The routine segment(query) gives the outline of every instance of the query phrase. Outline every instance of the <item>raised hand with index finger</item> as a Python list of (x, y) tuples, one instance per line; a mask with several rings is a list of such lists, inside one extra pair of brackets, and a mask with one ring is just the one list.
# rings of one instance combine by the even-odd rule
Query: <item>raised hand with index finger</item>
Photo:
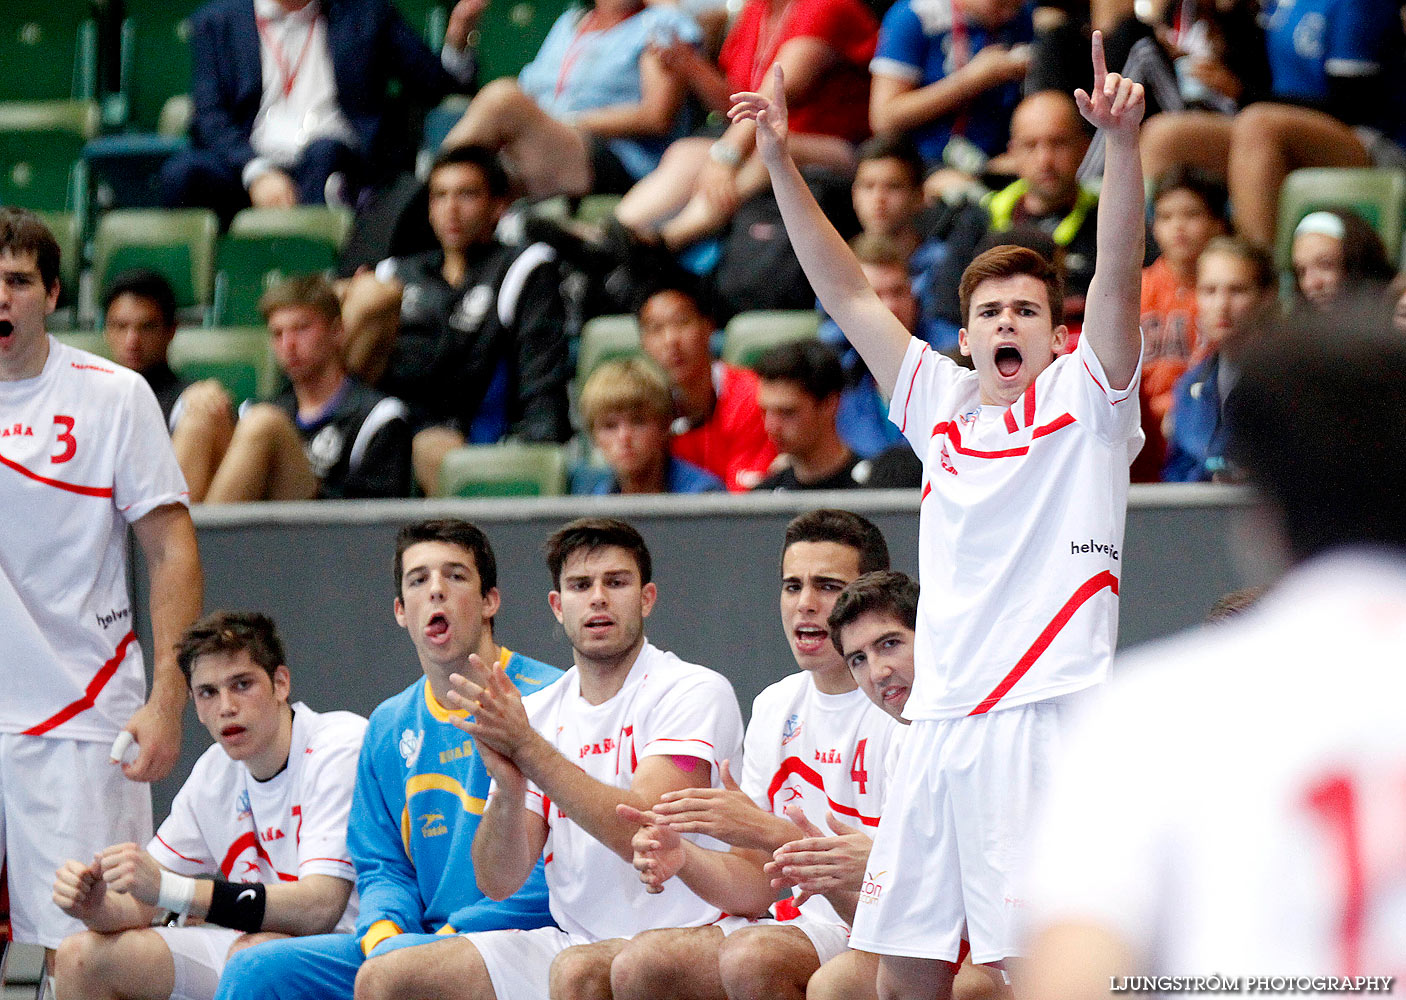
[(728, 114), (730, 121), (753, 120), (756, 124), (756, 146), (765, 163), (773, 163), (783, 156), (787, 148), (788, 114), (784, 88), (784, 75), (780, 64), (774, 66), (772, 94), (769, 98), (758, 92), (741, 92), (731, 95), (733, 105)]
[(1092, 39), (1093, 84), (1091, 93), (1076, 88), (1074, 95), (1079, 110), (1085, 119), (1097, 128), (1112, 133), (1135, 136), (1145, 110), (1144, 90), (1141, 84), (1107, 70), (1102, 33), (1095, 30)]

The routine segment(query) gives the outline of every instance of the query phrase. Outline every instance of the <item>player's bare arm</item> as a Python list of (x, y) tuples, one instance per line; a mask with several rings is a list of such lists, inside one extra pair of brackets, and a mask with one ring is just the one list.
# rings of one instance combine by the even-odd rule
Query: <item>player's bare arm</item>
[(1125, 389), (1135, 376), (1142, 341), (1139, 329), (1141, 276), (1145, 237), (1143, 179), (1139, 149), (1140, 126), (1145, 108), (1143, 86), (1106, 70), (1102, 33), (1095, 31), (1092, 39), (1093, 85), (1091, 94), (1077, 89), (1074, 95), (1082, 116), (1105, 134), (1106, 150), (1105, 171), (1099, 200), (1096, 267), (1087, 296), (1083, 332), (1115, 390)]
[(704, 834), (723, 841), (734, 847), (762, 851), (768, 855), (783, 844), (795, 838), (801, 833), (793, 823), (760, 807), (742, 790), (731, 775), (730, 762), (724, 761), (719, 772), (723, 788), (702, 787), (667, 792), (652, 809), (653, 813), (678, 833)]
[(798, 807), (787, 810), (787, 814), (807, 836), (779, 847), (765, 867), (774, 888), (799, 888), (798, 904), (815, 895), (823, 895), (846, 921), (852, 922), (873, 839), (859, 828), (844, 824), (832, 813), (827, 814), (827, 824), (834, 833), (828, 833), (815, 826)]
[[(260, 931), (293, 935), (328, 933), (335, 928), (347, 904), (352, 888), (351, 881), (327, 875), (309, 875), (292, 882), (283, 882), (255, 887), (252, 882), (246, 891), (260, 892), (265, 897)], [(163, 879), (184, 880), (188, 878), (171, 872), (162, 866), (145, 850), (133, 843), (111, 845), (99, 854), (101, 873), (108, 899), (125, 896), (141, 906), (148, 915), (164, 908), (162, 899)], [(218, 883), (210, 879), (189, 879), (191, 896), (184, 910), (191, 917), (205, 919), (209, 917)]]
[(202, 611), (203, 579), (194, 526), (187, 508), (177, 503), (155, 508), (131, 525), (148, 566), (153, 644), (153, 672), (151, 692), (147, 702), (130, 718), (125, 729), (133, 734), (141, 749), (136, 761), (122, 766), (127, 778), (137, 781), (157, 781), (167, 776), (180, 754), (181, 718), (188, 694), (187, 684), (176, 662), (175, 647), (178, 638)]
[(711, 781), (711, 762), (688, 757), (679, 762), (658, 755), (642, 759), (634, 773), (630, 790), (623, 790), (597, 781), (568, 759), (530, 725), (520, 694), (501, 667), (495, 667), (482, 687), (457, 674), (451, 676), (450, 702), (471, 712), (472, 720), (453, 719), (453, 724), (510, 761), (527, 780), (535, 784), (563, 813), (628, 863), (634, 858), (631, 841), (637, 826), (617, 816), (616, 806), (623, 803), (642, 809), (650, 808), (664, 793), (683, 788), (705, 786)]
[(68, 915), (82, 921), (90, 929), (104, 934), (128, 929), (149, 926), (157, 913), (156, 908), (143, 903), (128, 894), (110, 892), (103, 878), (102, 855), (98, 854), (88, 865), (76, 860), (68, 860), (56, 872), (52, 895), (54, 903)]
[(757, 917), (765, 915), (777, 896), (762, 868), (767, 856), (764, 852), (734, 848), (727, 852), (710, 850), (685, 839), (670, 825), (653, 813), (622, 804), (616, 810), (623, 819), (640, 825), (632, 841), (635, 853), (633, 863), (649, 893), (660, 893), (670, 879), (677, 878), (698, 896), (727, 913), (740, 916)]
[(783, 70), (778, 66), (775, 70), (773, 100), (753, 91), (734, 94), (729, 117), (734, 122), (749, 120), (756, 122), (756, 146), (771, 176), (774, 191), (796, 256), (827, 312), (834, 318), (884, 390), (893, 390), (911, 335), (875, 295), (852, 252), (816, 203), (787, 150), (787, 115)]

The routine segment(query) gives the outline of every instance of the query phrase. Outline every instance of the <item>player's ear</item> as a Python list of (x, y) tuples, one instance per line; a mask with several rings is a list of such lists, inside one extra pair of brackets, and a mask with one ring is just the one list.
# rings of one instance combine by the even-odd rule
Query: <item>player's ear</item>
[(641, 612), (643, 617), (649, 617), (653, 607), (657, 600), (657, 587), (652, 581), (644, 584), (641, 590)]
[(482, 616), (484, 621), (488, 621), (499, 611), (501, 604), (501, 598), (500, 593), (497, 587), (492, 587), (483, 595)]
[(971, 350), (968, 335), (966, 328), (961, 328), (958, 332), (958, 343), (960, 353), (965, 356), (971, 356)]
[(274, 693), (278, 701), (287, 701), (291, 691), (291, 674), (286, 665), (281, 664), (275, 668), (271, 678)]
[(560, 592), (556, 590), (551, 590), (548, 595), (548, 603), (554, 615), (559, 623), (565, 622), (562, 610), (562, 605)]
[(406, 627), (406, 621), (404, 604), (400, 597), (395, 597), (393, 605), (393, 613), (397, 624), (402, 627)]
[(1061, 324), (1052, 330), (1051, 344), (1054, 356), (1057, 357), (1064, 355), (1069, 333), (1067, 325)]

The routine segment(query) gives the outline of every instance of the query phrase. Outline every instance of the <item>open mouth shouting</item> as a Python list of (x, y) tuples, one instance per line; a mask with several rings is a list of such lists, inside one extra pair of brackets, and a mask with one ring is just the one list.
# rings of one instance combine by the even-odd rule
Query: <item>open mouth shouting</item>
[(0, 341), (7, 340), (13, 334), (14, 328), (12, 321), (8, 320), (0, 320)]
[(803, 623), (796, 626), (793, 632), (794, 644), (797, 652), (806, 655), (815, 655), (824, 651), (829, 646), (829, 632), (824, 628), (812, 623)]
[(610, 615), (598, 614), (589, 617), (581, 624), (585, 635), (597, 638), (605, 636), (615, 625), (614, 619)]
[(424, 629), (424, 634), (431, 643), (440, 645), (448, 640), (450, 631), (450, 623), (444, 612), (438, 611), (431, 615)]
[(1023, 364), (1023, 359), (1020, 351), (1014, 344), (1005, 344), (996, 347), (993, 358), (996, 370), (1002, 379), (1010, 380), (1015, 378), (1019, 373)]

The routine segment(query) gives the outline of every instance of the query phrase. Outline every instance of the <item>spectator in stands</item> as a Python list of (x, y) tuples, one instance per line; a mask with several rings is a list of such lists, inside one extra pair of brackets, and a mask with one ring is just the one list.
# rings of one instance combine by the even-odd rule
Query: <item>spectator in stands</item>
[(212, 207), (226, 222), (243, 207), (290, 207), (298, 204), (355, 203), (364, 185), (375, 184), (410, 158), (391, 148), (397, 124), (390, 119), (386, 87), (394, 77), (409, 97), (432, 106), (450, 91), (469, 88), (476, 70), (467, 39), (486, 5), (485, 0), (458, 0), (450, 15), (441, 60), (437, 60), (388, 0), (339, 0), (333, 4), (303, 0), (212, 0), (190, 17), (193, 99), (192, 146), (164, 164), (161, 179), (163, 201), (170, 207)]
[[(880, 237), (894, 244), (906, 262), (912, 293), (923, 307), (916, 316), (933, 312), (926, 298), (932, 271), (946, 252), (946, 243), (935, 239), (925, 239), (919, 228), (919, 218), (923, 208), (923, 161), (915, 146), (908, 140), (890, 135), (878, 135), (862, 143), (857, 152), (858, 163), (852, 188), (852, 197), (855, 213), (864, 234)], [(915, 321), (916, 325), (910, 326), (915, 334), (930, 342), (936, 332), (931, 323)], [(957, 346), (954, 339), (951, 344), (933, 344), (940, 349)]]
[(1209, 241), (1198, 263), (1197, 293), (1198, 331), (1208, 355), (1175, 383), (1173, 403), (1166, 424), (1167, 455), (1162, 478), (1169, 482), (1208, 481), (1227, 470), (1224, 457), (1226, 430), (1221, 417), (1239, 374), (1238, 359), (1255, 338), (1260, 323), (1273, 307), (1277, 280), (1272, 261), (1261, 249), (1238, 237), (1218, 236)]
[(1071, 95), (1047, 90), (1023, 99), (1011, 118), (1010, 148), (1020, 179), (967, 208), (953, 225), (948, 241), (948, 253), (933, 275), (931, 292), (939, 322), (946, 325), (940, 336), (953, 339), (964, 324), (957, 295), (962, 272), (975, 256), (977, 247), (988, 233), (997, 235), (1020, 228), (1035, 228), (1050, 236), (1060, 252), (1066, 292), (1065, 320), (1073, 332), (1082, 324), (1082, 303), (1095, 267), (1098, 194), (1079, 185), (1076, 173), (1090, 139)]
[(674, 407), (667, 378), (650, 362), (634, 358), (606, 362), (592, 373), (581, 391), (579, 406), (582, 422), (596, 449), (603, 455), (612, 473), (593, 484), (589, 492), (596, 494), (681, 493), (721, 492), (727, 489), (720, 478), (697, 466), (669, 455), (670, 428)]
[(217, 382), (201, 383), (187, 391), (173, 441), (194, 501), (225, 502), (327, 498), (404, 497), (410, 493), (410, 425), (404, 403), (367, 387), (346, 372), (342, 359), (343, 341), (338, 298), (330, 285), (318, 275), (287, 280), (270, 288), (258, 303), (269, 327), (275, 357), (292, 386), (271, 401), (247, 406), (235, 424), (231, 402)]
[(153, 270), (142, 269), (120, 273), (108, 287), (103, 299), (104, 335), (114, 361), (141, 374), (154, 393), (169, 427), (173, 425), (172, 413), (178, 399), (190, 383), (176, 374), (168, 364), (167, 353), (176, 332), (176, 304), (174, 292), (165, 277)]
[(1263, 16), (1271, 79), (1271, 100), (1250, 105), (1233, 117), (1200, 113), (1161, 115), (1151, 121), (1143, 144), (1145, 173), (1183, 162), (1226, 177), (1237, 231), (1260, 246), (1271, 246), (1275, 241), (1280, 186), (1292, 169), (1314, 166), (1401, 168), (1406, 165), (1406, 70), (1403, 64), (1402, 25), (1397, 0), (1368, 0), (1331, 4), (1268, 0)]
[(1388, 288), (1387, 297), (1387, 303), (1391, 316), (1391, 323), (1395, 329), (1406, 333), (1406, 272), (1397, 275)]
[(1226, 232), (1224, 188), (1208, 176), (1188, 168), (1174, 168), (1159, 178), (1152, 192), (1153, 217), (1152, 231), (1162, 255), (1143, 271), (1140, 320), (1144, 341), (1140, 404), (1145, 443), (1131, 469), (1132, 482), (1159, 482), (1166, 449), (1160, 426), (1170, 410), (1173, 386), (1197, 356), (1196, 311), (1197, 262), (1209, 239)]
[(885, 13), (871, 70), (873, 74), (869, 119), (875, 133), (910, 133), (929, 169), (942, 166), (945, 147), (956, 136), (991, 157), (1007, 149), (1013, 112), (1021, 98), (1021, 83), (1029, 67), (1030, 45), (1034, 40), (1033, 5), (1017, 0), (942, 0), (932, 3), (899, 0)]
[[(801, 165), (818, 165), (848, 171), (854, 169), (854, 144), (866, 137), (870, 79), (866, 68), (874, 50), (877, 28), (873, 14), (858, 0), (749, 0), (731, 29), (718, 59), (722, 74), (709, 70), (698, 78), (708, 96), (703, 102), (719, 112), (727, 110), (731, 93), (772, 87), (774, 65), (784, 67), (794, 156)], [(632, 189), (618, 207), (615, 218), (638, 237), (677, 251), (715, 232), (730, 220), (740, 204), (769, 187), (768, 173), (755, 152), (755, 126), (748, 121), (731, 124), (720, 138), (691, 137), (672, 144), (656, 170)]]
[(1296, 225), (1292, 243), (1292, 261), (1298, 302), (1320, 312), (1328, 312), (1339, 306), (1344, 298), (1369, 298), (1383, 291), (1394, 275), (1381, 239), (1369, 224), (1353, 211), (1345, 209), (1327, 209), (1309, 213)]
[(712, 359), (710, 344), (715, 327), (694, 293), (679, 286), (659, 290), (645, 300), (637, 313), (643, 349), (669, 377), (676, 415), (670, 454), (702, 468), (723, 479), (730, 492), (746, 491), (758, 484), (778, 454), (767, 435), (757, 397), (757, 378), (753, 371)]
[(766, 433), (787, 463), (756, 486), (758, 492), (775, 491), (860, 488), (869, 467), (843, 441), (835, 424), (845, 377), (836, 351), (817, 341), (804, 340), (781, 344), (767, 351), (755, 366), (759, 381), (758, 402), (764, 414)]
[(487, 83), (445, 139), (446, 148), (470, 143), (500, 150), (531, 198), (558, 194), (621, 193), (655, 167), (669, 141), (682, 133), (685, 87), (664, 69), (650, 43), (671, 38), (695, 46), (702, 36), (694, 20), (670, 5), (647, 6), (640, 0), (598, 0), (591, 6), (572, 6), (557, 19), (535, 57), (515, 79), (504, 78)]
[(414, 256), (383, 260), (372, 273), (355, 276), (345, 289), (343, 314), (348, 333), (348, 368), (367, 383), (407, 403), (415, 431), (414, 462), (417, 482), (427, 494), (435, 491), (444, 454), (466, 443), (493, 443), (509, 435), (528, 441), (564, 441), (570, 434), (567, 393), (571, 373), (565, 331), (565, 315), (554, 251), (545, 245), (509, 246), (495, 239), (495, 228), (511, 198), (509, 180), (496, 153), (482, 147), (464, 146), (442, 151), (428, 175), (430, 225), (440, 247)]

